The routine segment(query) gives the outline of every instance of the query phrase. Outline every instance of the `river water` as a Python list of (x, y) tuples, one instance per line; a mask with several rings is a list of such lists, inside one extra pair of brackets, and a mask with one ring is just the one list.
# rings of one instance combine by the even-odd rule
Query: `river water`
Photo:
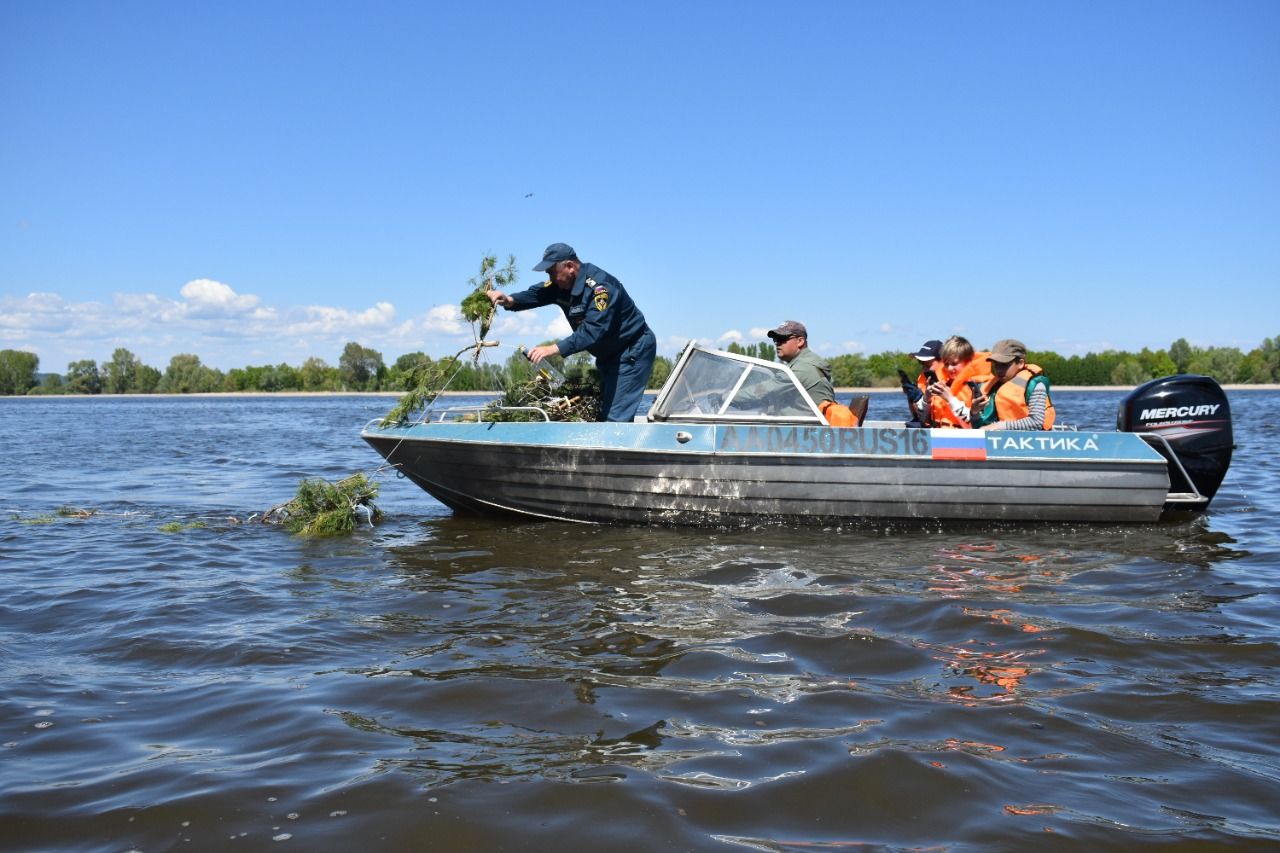
[[(598, 527), (457, 517), (404, 480), (382, 475), (384, 523), (344, 538), (308, 540), (241, 519), (291, 497), (301, 477), (338, 478), (381, 462), (357, 437), (361, 424), (391, 408), (393, 397), (0, 399), (0, 848), (7, 850), (704, 850), (1269, 848), (1280, 847), (1280, 625), (1277, 451), (1280, 392), (1231, 392), (1238, 447), (1233, 467), (1210, 512), (1190, 522), (1141, 526), (1038, 526), (947, 529), (934, 524), (732, 531)], [(1119, 393), (1056, 393), (1060, 420), (1103, 429), (1113, 426)], [(874, 397), (871, 417), (897, 417), (900, 395)], [(87, 518), (56, 514), (64, 505), (94, 511)]]

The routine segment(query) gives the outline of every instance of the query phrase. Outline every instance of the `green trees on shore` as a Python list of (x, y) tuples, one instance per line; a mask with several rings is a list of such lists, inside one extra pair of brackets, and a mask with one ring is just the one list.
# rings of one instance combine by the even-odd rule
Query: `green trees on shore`
[(0, 350), (0, 395), (23, 395), (37, 385), (36, 374), (39, 359), (34, 354), (15, 350)]
[[(352, 341), (346, 345), (336, 367), (315, 356), (296, 367), (287, 364), (250, 366), (223, 371), (202, 364), (198, 355), (186, 353), (173, 356), (164, 371), (145, 364), (126, 348), (118, 348), (101, 365), (88, 359), (68, 363), (65, 374), (38, 374), (38, 357), (30, 352), (8, 349), (0, 350), (0, 396), (39, 394), (117, 394), (309, 391), (317, 392), (364, 391), (405, 392), (419, 368), (440, 364), (450, 376), (448, 391), (499, 391), (527, 378), (527, 366), (516, 353), (501, 364), (433, 359), (420, 351), (401, 355), (388, 368), (381, 353)], [(1183, 337), (1172, 343), (1167, 350), (1113, 351), (1066, 357), (1050, 351), (1029, 351), (1028, 360), (1043, 367), (1055, 386), (1137, 385), (1149, 379), (1181, 372), (1208, 375), (1225, 384), (1280, 383), (1280, 339), (1277, 335), (1245, 354), (1234, 347), (1192, 347)], [(910, 355), (894, 352), (874, 354), (844, 354), (830, 358), (834, 384), (843, 387), (886, 387), (896, 385), (899, 367), (913, 376), (919, 367)], [(728, 351), (774, 360), (776, 350), (768, 343), (745, 345), (729, 344)], [(661, 387), (669, 375), (674, 363), (659, 355), (650, 378), (649, 388)], [(581, 353), (568, 361), (591, 361)]]

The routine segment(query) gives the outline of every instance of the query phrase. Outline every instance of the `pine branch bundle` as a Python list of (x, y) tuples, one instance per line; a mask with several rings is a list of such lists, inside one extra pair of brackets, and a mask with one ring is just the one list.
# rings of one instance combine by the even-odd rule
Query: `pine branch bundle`
[[(487, 295), (488, 291), (503, 288), (515, 282), (519, 276), (515, 266), (516, 260), (514, 255), (508, 255), (507, 264), (498, 271), (496, 256), (486, 255), (482, 260), (479, 274), (467, 281), (473, 288), (470, 294), (462, 300), (461, 309), (463, 316), (472, 324), (477, 343), (484, 342), (496, 312), (496, 307)], [(477, 322), (480, 327), (476, 333)], [(477, 360), (480, 353), (477, 349)]]
[(408, 422), (411, 415), (431, 402), (443, 389), (448, 379), (457, 368), (458, 361), (455, 356), (415, 368), (411, 376), (411, 388), (383, 418), (379, 425), (385, 427)]
[(448, 380), (457, 368), (457, 359), (465, 352), (473, 349), (472, 362), (478, 365), (484, 347), (497, 344), (485, 341), (497, 309), (487, 295), (488, 291), (505, 287), (518, 280), (515, 255), (509, 255), (505, 266), (499, 269), (496, 255), (484, 255), (478, 274), (467, 281), (472, 289), (460, 304), (462, 315), (471, 323), (475, 343), (461, 350), (451, 358), (443, 359), (415, 372), (409, 390), (384, 417), (379, 424), (384, 427), (407, 422), (414, 413), (429, 404), (444, 390)]
[(511, 411), (509, 407), (531, 407), (541, 409), (551, 421), (597, 421), (599, 416), (599, 382), (593, 371), (587, 370), (579, 372), (569, 372), (564, 382), (553, 388), (550, 379), (539, 373), (529, 381), (507, 390), (501, 398), (489, 404), (479, 417), (484, 421), (542, 421), (542, 416), (530, 411)]
[(307, 536), (329, 536), (346, 534), (353, 531), (361, 514), (365, 515), (371, 524), (382, 517), (382, 513), (373, 502), (379, 491), (378, 484), (369, 480), (364, 474), (356, 474), (335, 483), (319, 478), (301, 480), (296, 496), (286, 503), (273, 508), (263, 514), (262, 522), (282, 524), (292, 533)]

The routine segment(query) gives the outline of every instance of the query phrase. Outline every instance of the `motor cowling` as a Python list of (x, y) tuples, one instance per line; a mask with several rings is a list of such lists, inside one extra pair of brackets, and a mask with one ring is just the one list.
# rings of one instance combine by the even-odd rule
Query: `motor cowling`
[[(1152, 380), (1134, 389), (1121, 402), (1117, 416), (1117, 428), (1122, 431), (1159, 436), (1168, 442), (1152, 441), (1151, 445), (1169, 459), (1171, 492), (1196, 491), (1211, 499), (1218, 489), (1229, 467), (1234, 445), (1229, 403), (1226, 394), (1215, 380), (1207, 376), (1182, 374)], [(1191, 479), (1189, 484), (1169, 454), (1170, 448)]]

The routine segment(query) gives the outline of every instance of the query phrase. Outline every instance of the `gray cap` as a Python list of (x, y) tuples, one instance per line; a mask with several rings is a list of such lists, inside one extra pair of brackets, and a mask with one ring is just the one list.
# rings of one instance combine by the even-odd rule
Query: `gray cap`
[(793, 320), (788, 320), (783, 322), (777, 327), (767, 333), (767, 336), (776, 342), (782, 340), (794, 337), (803, 337), (807, 338), (807, 330), (803, 324)]
[(1025, 359), (1027, 350), (1023, 343), (1015, 339), (1005, 339), (997, 342), (992, 348), (987, 360), (1000, 363), (1007, 364), (1019, 358)]

